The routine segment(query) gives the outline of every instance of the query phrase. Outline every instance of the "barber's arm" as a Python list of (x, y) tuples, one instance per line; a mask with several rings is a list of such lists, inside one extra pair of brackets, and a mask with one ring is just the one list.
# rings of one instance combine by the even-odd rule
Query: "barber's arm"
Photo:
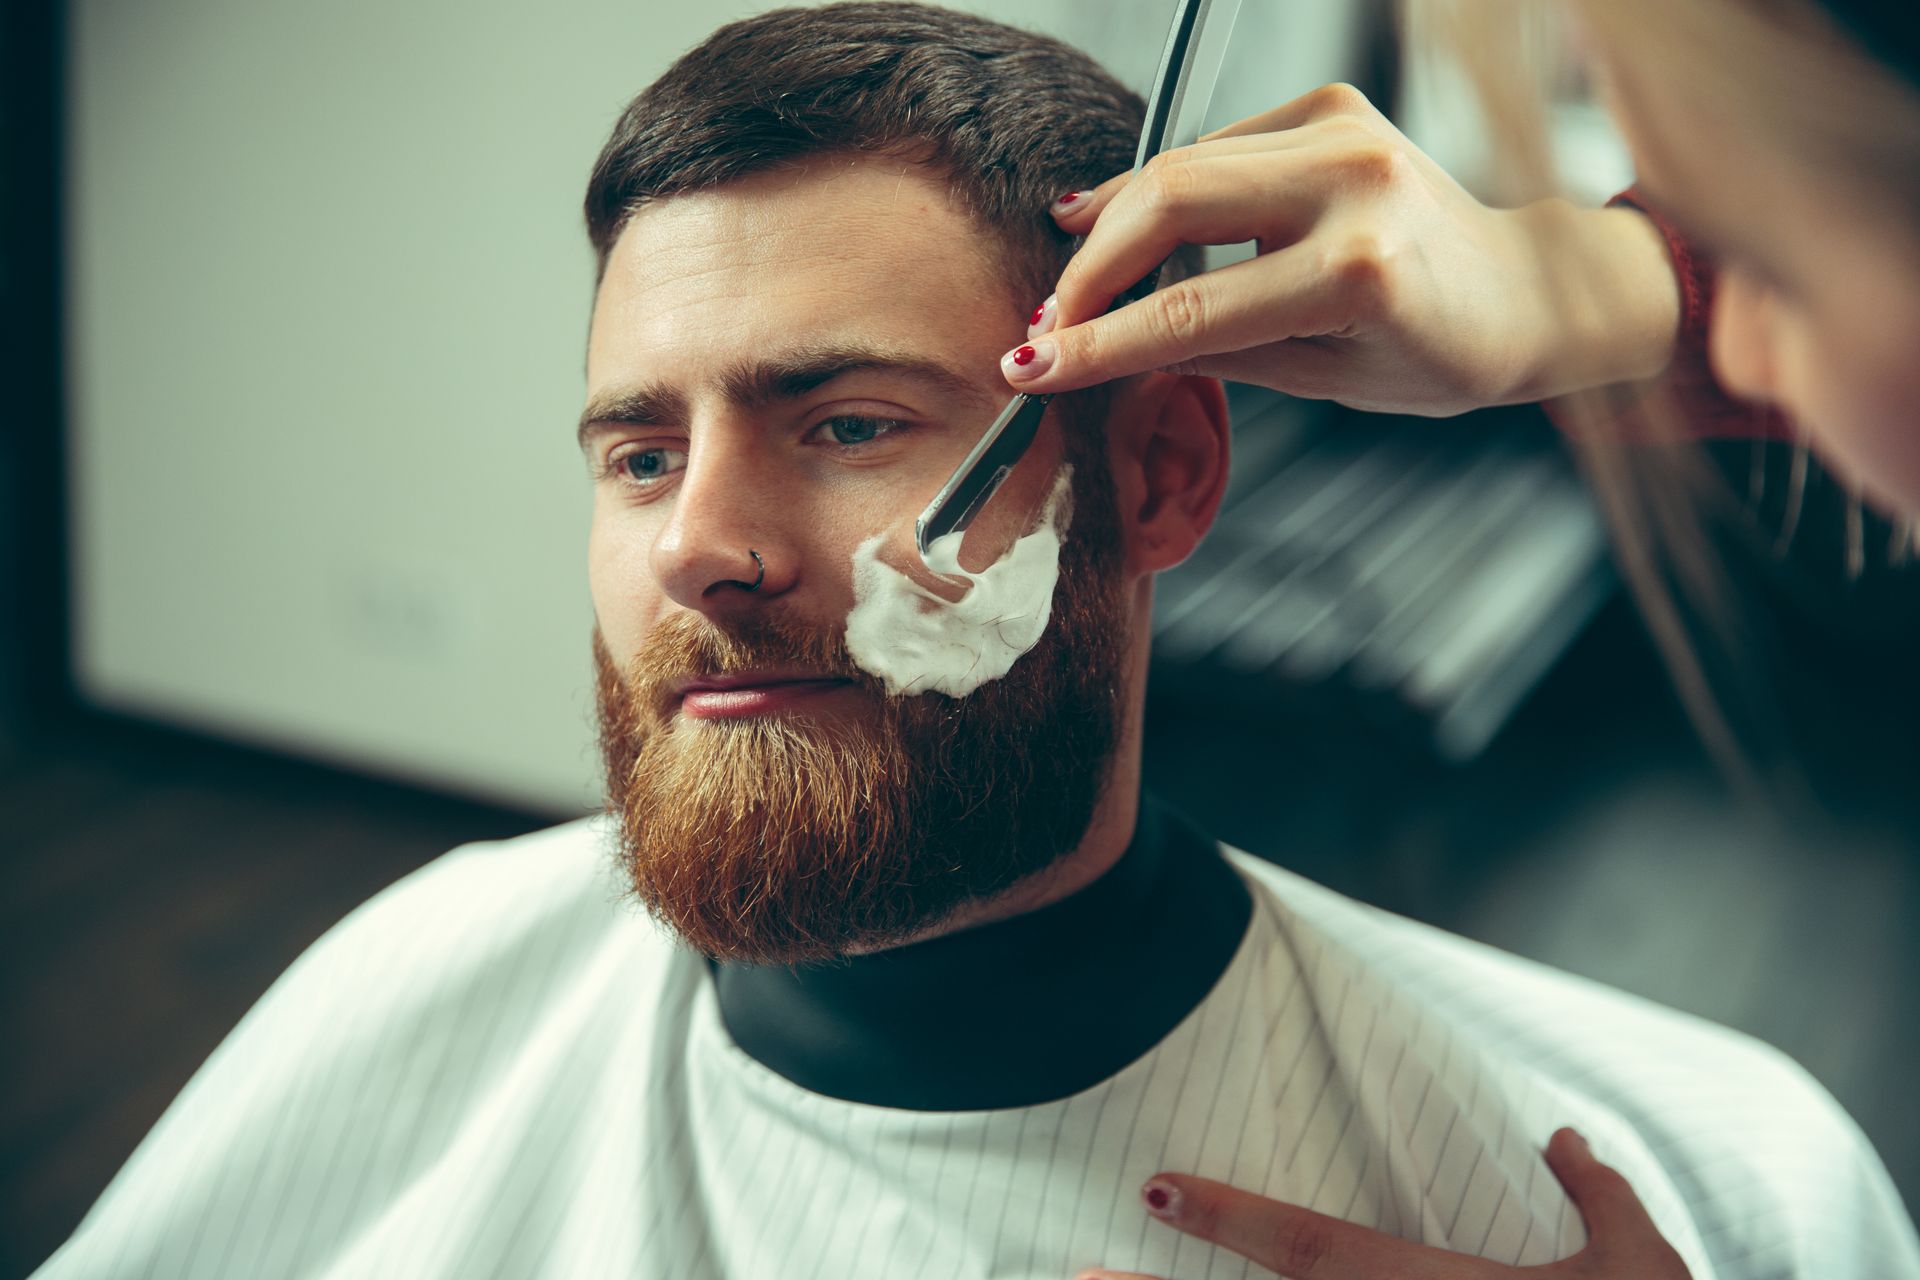
[[(1169, 368), (1224, 377), (1361, 408), (1443, 416), (1490, 404), (1527, 402), (1601, 384), (1656, 375), (1671, 358), (1681, 311), (1673, 264), (1660, 234), (1645, 217), (1630, 209), (1587, 210), (1553, 199), (1515, 210), (1490, 209), (1463, 189), (1350, 86), (1334, 85), (1225, 129), (1053, 206), (1060, 227), (1087, 238), (1059, 281), (1052, 330), (1003, 366), (1017, 390), (1059, 392), (1150, 369)], [(1256, 241), (1258, 256), (1165, 287), (1107, 315), (1108, 304), (1181, 244), (1229, 244)]]
[[(1367, 409), (1444, 416), (1491, 404), (1524, 402), (1662, 373), (1674, 356), (1683, 313), (1675, 262), (1658, 227), (1634, 209), (1580, 210), (1560, 200), (1500, 211), (1475, 200), (1348, 86), (1329, 86), (1057, 203), (1052, 211), (1062, 229), (1087, 238), (1061, 278), (1046, 327), (1002, 367), (1016, 389), (1054, 393), (1161, 367), (1217, 376)], [(1587, 1221), (1589, 1244), (1578, 1255), (1547, 1267), (1519, 1268), (1424, 1246), (1203, 1179), (1163, 1173), (1147, 1185), (1147, 1208), (1169, 1225), (1233, 1250), (1292, 1280), (1497, 1280), (1539, 1275), (1608, 1280), (1687, 1280), (1687, 1266), (1660, 1235), (1624, 1177), (1596, 1161), (1579, 1136), (1563, 1129), (1547, 1148), (1547, 1162)], [(1108, 304), (1182, 244), (1225, 244), (1256, 241), (1257, 257), (1179, 282), (1109, 313)], [(1156, 1280), (1115, 1270), (1083, 1276)]]
[[(1546, 1160), (1586, 1222), (1590, 1241), (1577, 1255), (1539, 1267), (1519, 1268), (1420, 1245), (1204, 1179), (1172, 1174), (1155, 1175), (1142, 1192), (1151, 1212), (1175, 1228), (1219, 1244), (1291, 1280), (1522, 1280), (1561, 1277), (1571, 1280), (1688, 1280), (1690, 1274), (1678, 1254), (1663, 1240), (1630, 1186), (1618, 1172), (1596, 1160), (1580, 1135), (1565, 1128), (1554, 1135), (1546, 1150)], [(1162, 1280), (1132, 1272), (1097, 1270), (1082, 1273), (1075, 1280)]]

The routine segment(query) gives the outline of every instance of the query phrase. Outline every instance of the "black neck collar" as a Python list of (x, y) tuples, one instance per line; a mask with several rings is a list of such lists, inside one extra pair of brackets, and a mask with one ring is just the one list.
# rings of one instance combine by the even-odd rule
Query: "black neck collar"
[(1251, 918), (1251, 896), (1212, 840), (1149, 799), (1141, 803), (1135, 837), (1119, 861), (1097, 881), (1068, 898), (1021, 916), (844, 962), (798, 967), (714, 964), (721, 1018), (730, 1036), (750, 1056), (806, 1090), (850, 1101), (930, 1112), (1028, 1106), (1069, 1096), (1104, 1080), (1155, 1046), (1208, 994), (1230, 962)]

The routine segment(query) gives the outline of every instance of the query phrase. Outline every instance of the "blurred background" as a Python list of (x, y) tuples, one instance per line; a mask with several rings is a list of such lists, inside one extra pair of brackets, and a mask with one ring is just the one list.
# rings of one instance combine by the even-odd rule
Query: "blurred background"
[[(368, 895), (459, 842), (526, 831), (590, 810), (597, 798), (583, 552), (589, 490), (572, 440), (592, 276), (578, 208), (590, 163), (626, 100), (715, 24), (771, 5), (445, 3), (26, 0), (4, 14), (6, 410), (0, 441), (0, 910), (7, 1048), (0, 1075), (0, 1273), (25, 1274), (56, 1247), (209, 1050), (302, 947)], [(1920, 1190), (1920, 1116), (1909, 1090), (1920, 1039), (1914, 663), (1920, 582), (1877, 524), (1785, 445), (1717, 445), (1705, 459), (1731, 497), (1702, 507), (1748, 603), (1749, 676), (1771, 696), (1766, 727), (1812, 767), (1737, 796), (1701, 751), (1621, 586), (1578, 471), (1536, 409), (1504, 410), (1444, 424), (1377, 418), (1235, 388), (1236, 478), (1218, 533), (1160, 588), (1148, 745), (1149, 783), (1224, 838), (1377, 904), (1754, 1032), (1804, 1062), (1858, 1118), (1913, 1203)], [(1490, 180), (1471, 96), (1386, 0), (1247, 0), (1213, 115), (1223, 125), (1338, 78), (1356, 83), (1471, 187)], [(1160, 53), (1169, 0), (981, 0), (960, 6), (1067, 37), (1144, 90)], [(1552, 121), (1568, 186), (1596, 203), (1632, 181), (1624, 154), (1585, 85), (1570, 75)]]

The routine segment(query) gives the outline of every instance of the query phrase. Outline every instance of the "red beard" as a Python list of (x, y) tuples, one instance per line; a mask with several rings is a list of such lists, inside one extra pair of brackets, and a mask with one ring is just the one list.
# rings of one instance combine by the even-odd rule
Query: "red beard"
[[(773, 613), (726, 629), (699, 615), (679, 613), (657, 627), (623, 676), (596, 630), (597, 693), (609, 812), (617, 819), (622, 859), (637, 895), (655, 917), (710, 957), (757, 963), (814, 961), (896, 944), (1054, 864), (1082, 840), (1107, 776), (1122, 714), (1126, 615), (1120, 584), (1111, 480), (1076, 469), (1074, 535), (1066, 544), (1050, 629), (1005, 677), (960, 700), (933, 693), (890, 698), (846, 653), (843, 632), (802, 626)], [(761, 667), (799, 668), (853, 681), (872, 711), (837, 721), (793, 715), (693, 721), (676, 715), (676, 683)]]

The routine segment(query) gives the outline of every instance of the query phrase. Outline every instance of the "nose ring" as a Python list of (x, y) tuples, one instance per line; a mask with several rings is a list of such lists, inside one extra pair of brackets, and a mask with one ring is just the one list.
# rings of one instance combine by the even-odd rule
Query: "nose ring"
[(729, 585), (738, 587), (747, 592), (754, 592), (759, 588), (764, 578), (765, 571), (764, 562), (757, 551), (749, 549), (748, 554), (756, 564), (757, 572), (755, 579), (750, 583), (736, 579), (724, 580), (714, 585)]

